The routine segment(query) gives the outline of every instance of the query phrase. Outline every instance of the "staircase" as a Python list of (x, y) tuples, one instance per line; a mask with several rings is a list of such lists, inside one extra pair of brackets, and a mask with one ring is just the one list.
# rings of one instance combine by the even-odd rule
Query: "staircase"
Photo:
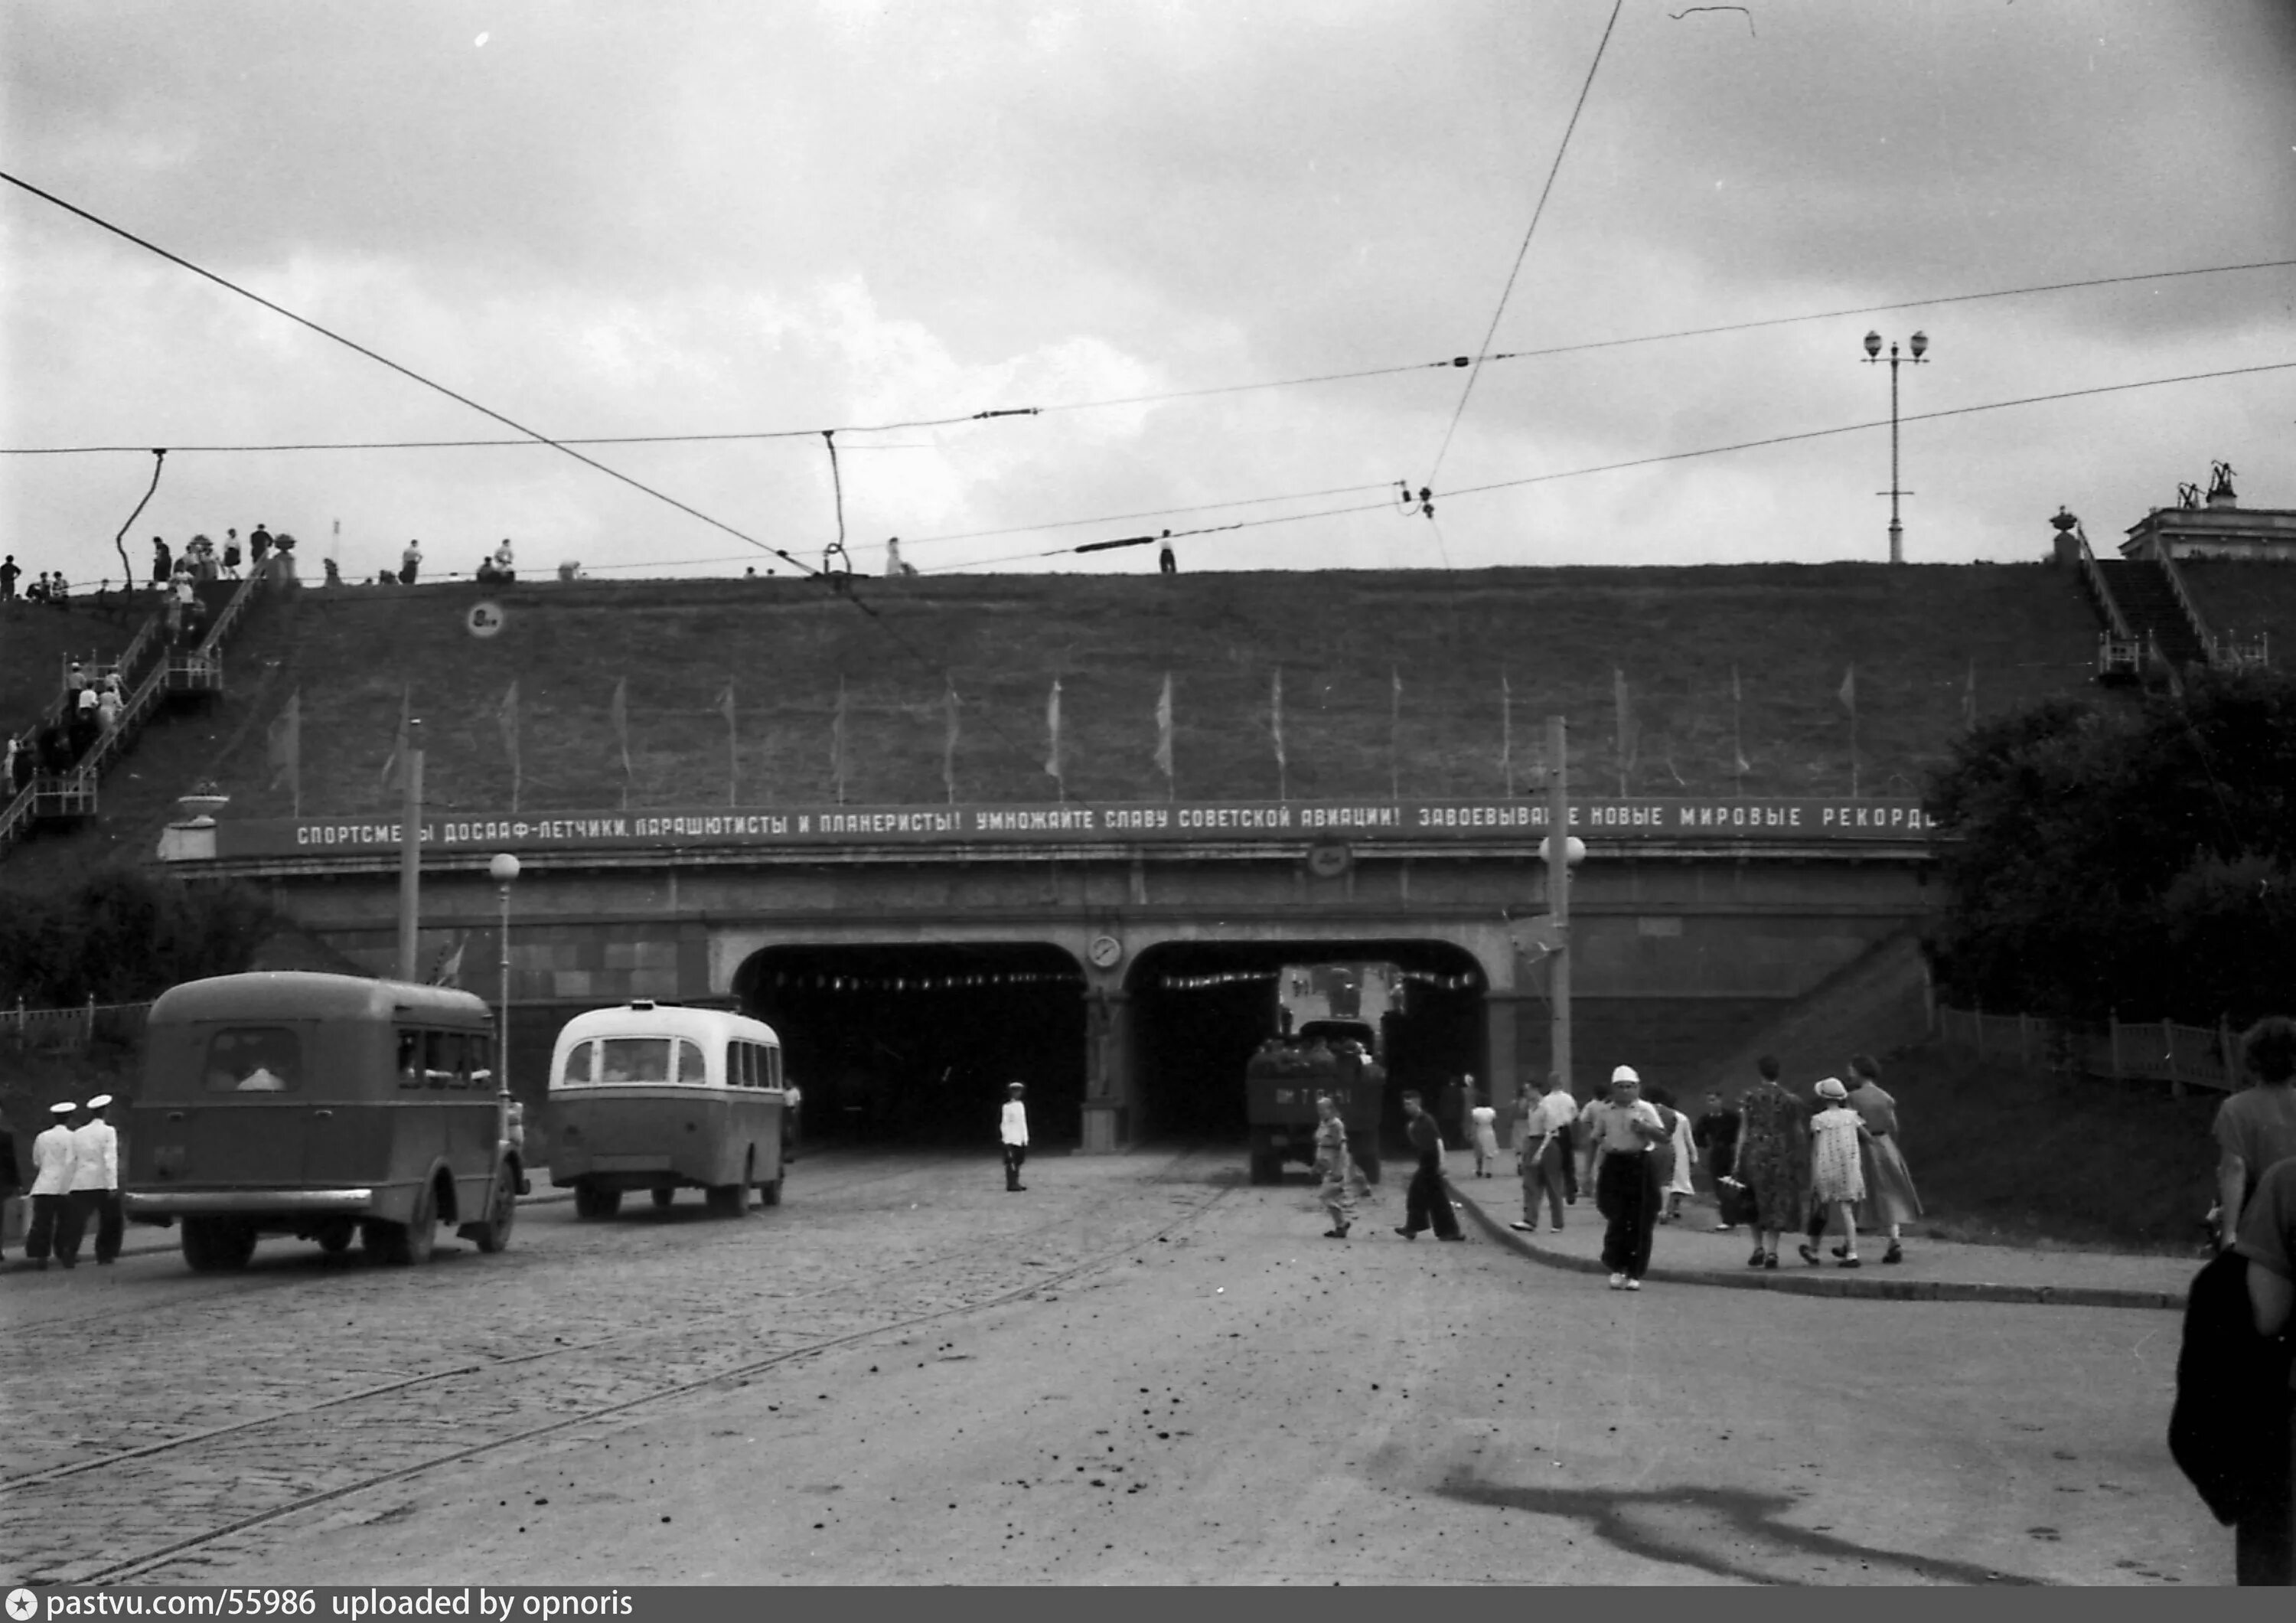
[[(142, 729), (170, 696), (219, 693), (223, 690), (222, 648), (245, 615), (254, 598), (275, 580), (284, 580), (282, 560), (272, 559), (256, 569), (231, 592), (196, 648), (168, 647), (163, 613), (149, 617), (115, 663), (94, 668), (93, 681), (117, 671), (126, 696), (116, 726), (99, 738), (67, 773), (37, 775), (0, 810), (0, 859), (42, 822), (93, 819), (99, 810), (99, 785), (103, 773), (127, 752)], [(64, 721), (73, 699), (67, 689), (43, 718), (42, 725)]]
[(2161, 562), (2146, 560), (2099, 561), (2098, 566), (2133, 635), (2150, 639), (2173, 671), (2209, 663), (2208, 648), (2192, 620), (2183, 596)]

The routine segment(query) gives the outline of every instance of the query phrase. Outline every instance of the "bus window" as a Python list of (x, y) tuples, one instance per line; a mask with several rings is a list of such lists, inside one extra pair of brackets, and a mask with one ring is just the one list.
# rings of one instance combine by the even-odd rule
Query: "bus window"
[(221, 1030), (210, 1040), (204, 1077), (209, 1092), (279, 1092), (300, 1087), (299, 1043), (295, 1033), (284, 1027), (236, 1027)]
[(420, 1088), (423, 1083), (423, 1034), (402, 1030), (398, 1033), (398, 1056), (396, 1065), (398, 1086), (402, 1088)]
[(599, 1045), (594, 1040), (578, 1043), (569, 1049), (561, 1077), (562, 1085), (585, 1085), (594, 1081), (594, 1063)]
[(766, 1085), (777, 1089), (783, 1087), (782, 1052), (778, 1048), (767, 1048), (766, 1051), (768, 1081)]
[(607, 1083), (668, 1083), (670, 1079), (671, 1041), (666, 1038), (609, 1038), (602, 1040), (603, 1061), (599, 1079)]
[(727, 1084), (731, 1087), (745, 1087), (750, 1085), (747, 1045), (739, 1042), (729, 1042), (726, 1046), (725, 1072)]
[(492, 1047), (493, 1040), (490, 1034), (467, 1033), (463, 1037), (466, 1075), (468, 1084), (483, 1088), (490, 1087), (494, 1081)]
[(698, 1084), (708, 1082), (707, 1065), (701, 1046), (690, 1040), (681, 1039), (677, 1041), (678, 1059), (678, 1078), (681, 1082)]
[(464, 1079), (461, 1075), (463, 1042), (460, 1034), (432, 1031), (425, 1034), (424, 1058), (425, 1081), (430, 1089), (442, 1089), (463, 1084)]

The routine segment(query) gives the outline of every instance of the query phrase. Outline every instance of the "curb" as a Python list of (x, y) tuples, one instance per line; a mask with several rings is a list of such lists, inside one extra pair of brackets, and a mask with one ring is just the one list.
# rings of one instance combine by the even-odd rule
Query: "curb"
[[(2185, 1293), (2095, 1287), (2016, 1286), (1990, 1283), (1847, 1278), (1839, 1273), (1801, 1273), (1760, 1271), (1741, 1273), (1652, 1266), (1644, 1276), (1653, 1281), (1829, 1298), (1921, 1302), (1974, 1302), (2183, 1311), (2186, 1304)], [(1600, 1260), (1562, 1253), (1542, 1246), (1488, 1215), (1479, 1201), (1450, 1186), (1454, 1200), (1489, 1235), (1541, 1265), (1578, 1273), (1603, 1274), (1607, 1272)]]

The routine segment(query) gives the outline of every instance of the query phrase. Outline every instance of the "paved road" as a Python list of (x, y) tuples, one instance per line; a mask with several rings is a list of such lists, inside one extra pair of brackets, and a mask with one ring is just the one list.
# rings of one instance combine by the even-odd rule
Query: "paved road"
[(0, 1281), (10, 1453), (0, 1488), (0, 1578), (185, 1582), (964, 1581), (2227, 1582), (2230, 1547), (2169, 1463), (2161, 1441), (2177, 1342), (2174, 1315), (2113, 1309), (1816, 1300), (1684, 1286), (1625, 1295), (1490, 1244), (1399, 1240), (1391, 1190), (1346, 1243), (1324, 1240), (1305, 1183), (1253, 1190), (1226, 1153), (1038, 1160), (1027, 1195), (1005, 1196), (993, 1163), (916, 1156), (821, 1157), (792, 1170), (784, 1207), (731, 1223), (689, 1205), (585, 1224), (564, 1204), (528, 1207), (504, 1256), (451, 1246), (422, 1271), (320, 1260), (314, 1247), (267, 1242), (242, 1276), (191, 1276), (172, 1255)]

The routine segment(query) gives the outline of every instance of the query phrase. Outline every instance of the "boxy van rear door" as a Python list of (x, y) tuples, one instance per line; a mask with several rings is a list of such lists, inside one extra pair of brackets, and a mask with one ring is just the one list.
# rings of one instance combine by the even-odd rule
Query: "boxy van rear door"
[(182, 1147), (180, 1172), (165, 1182), (199, 1189), (286, 1189), (302, 1185), (308, 1112), (308, 1052), (314, 1032), (308, 1021), (219, 1026), (201, 1031), (194, 1042), (198, 1065), (196, 1086), (166, 1103), (162, 1112), (162, 1134)]

